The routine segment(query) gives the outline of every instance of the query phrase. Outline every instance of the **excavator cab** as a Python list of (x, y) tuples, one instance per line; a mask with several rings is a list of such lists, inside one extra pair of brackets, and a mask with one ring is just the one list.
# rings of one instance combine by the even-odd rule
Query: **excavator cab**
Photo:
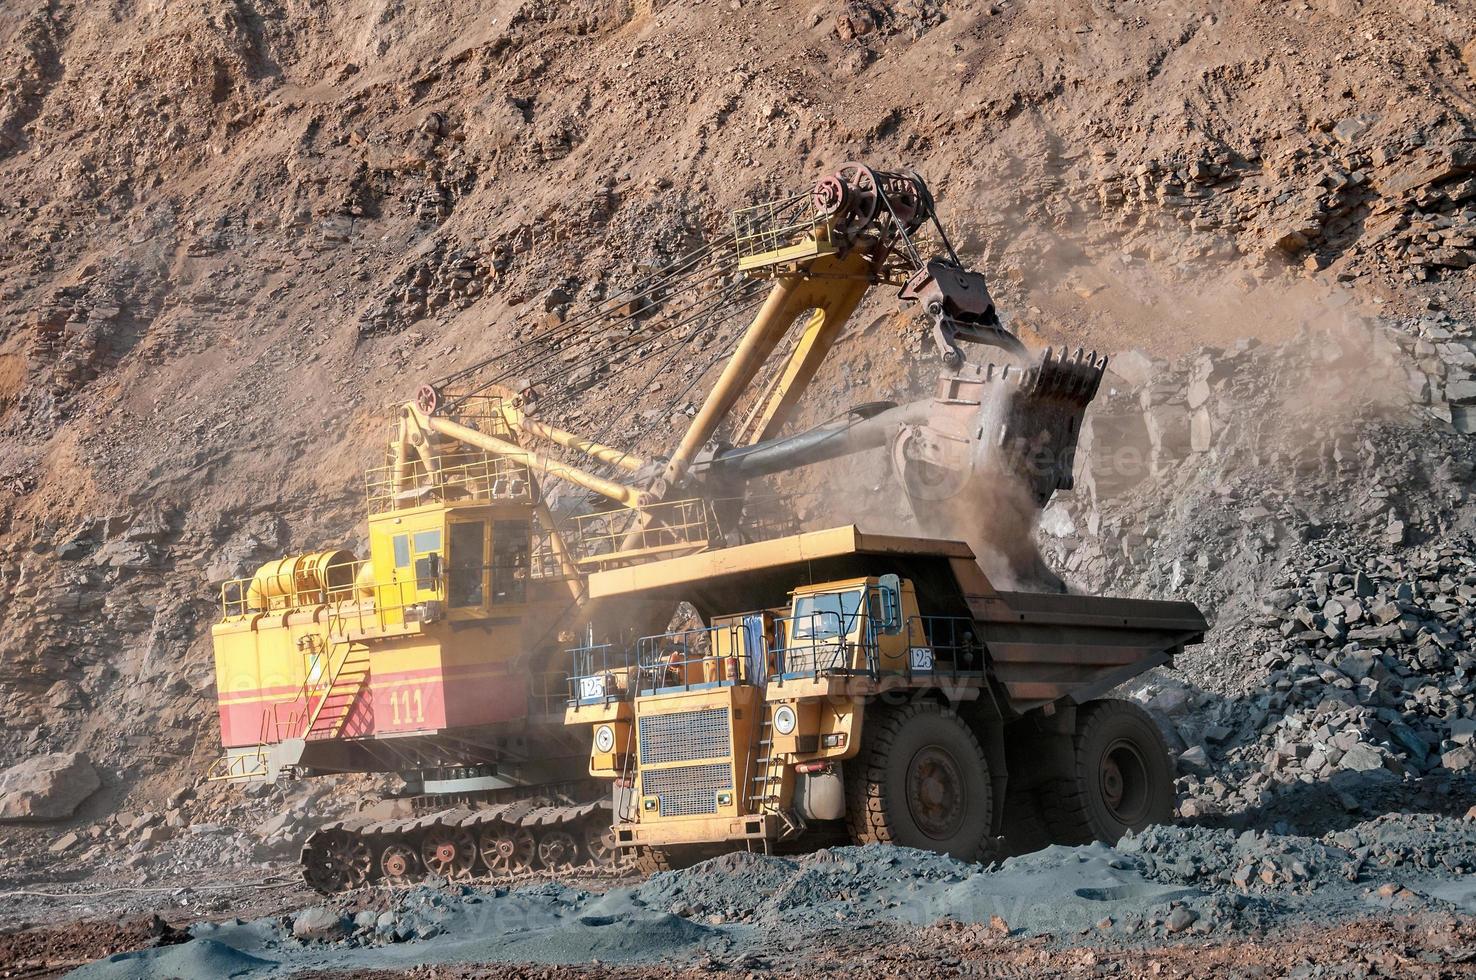
[(419, 610), (409, 616), (444, 616), (453, 622), (481, 618), (527, 601), (532, 552), (531, 521), (526, 506), (470, 503), (438, 503), (371, 521), (371, 550), (373, 567), (385, 571), (376, 575), (378, 591), (385, 593), (386, 607)]

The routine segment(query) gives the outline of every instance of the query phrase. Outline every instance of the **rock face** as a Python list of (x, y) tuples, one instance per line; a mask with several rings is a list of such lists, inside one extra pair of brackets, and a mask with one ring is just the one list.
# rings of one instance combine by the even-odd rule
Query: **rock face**
[(34, 757), (0, 773), (0, 822), (43, 821), (64, 819), (71, 816), (80, 804), (102, 784), (88, 757), (79, 753), (53, 753)]

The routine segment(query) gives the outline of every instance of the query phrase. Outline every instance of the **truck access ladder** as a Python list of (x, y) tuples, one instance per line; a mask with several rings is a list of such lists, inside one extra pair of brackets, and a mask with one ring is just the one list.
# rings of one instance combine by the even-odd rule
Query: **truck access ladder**
[(762, 719), (756, 733), (755, 744), (751, 757), (759, 770), (758, 774), (750, 776), (747, 780), (747, 811), (756, 814), (773, 814), (782, 826), (780, 838), (786, 839), (799, 833), (804, 825), (796, 819), (794, 815), (783, 810), (781, 792), (784, 774), (784, 763), (777, 756), (773, 749), (773, 734), (769, 711), (761, 709)]

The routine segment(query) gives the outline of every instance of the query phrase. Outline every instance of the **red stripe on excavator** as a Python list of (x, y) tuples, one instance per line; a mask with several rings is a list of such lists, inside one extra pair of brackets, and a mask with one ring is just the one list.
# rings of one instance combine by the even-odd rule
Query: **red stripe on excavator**
[[(399, 671), (371, 675), (364, 691), (338, 690), (332, 696), (337, 700), (356, 693), (352, 725), (346, 725), (343, 734), (361, 737), (383, 732), (405, 732), (498, 723), (527, 715), (527, 680), (509, 665), (482, 663)], [(272, 743), (284, 738), (299, 737), (317, 697), (288, 700), (303, 689), (299, 686), (288, 688), (268, 688), (240, 691), (219, 700), (219, 714), (223, 746), (234, 747)], [(319, 729), (331, 724), (331, 713), (338, 710), (335, 701), (320, 713)], [(516, 682), (486, 685), (464, 683), (480, 679), (502, 679)], [(276, 718), (267, 717), (276, 706)]]

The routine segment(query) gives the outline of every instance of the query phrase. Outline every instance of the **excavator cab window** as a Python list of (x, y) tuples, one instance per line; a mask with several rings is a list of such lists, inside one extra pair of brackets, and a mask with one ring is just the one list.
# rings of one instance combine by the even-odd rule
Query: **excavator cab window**
[(437, 552), (416, 558), (415, 564), (416, 590), (434, 591), (441, 572), (441, 557)]
[(449, 553), (448, 602), (452, 608), (479, 607), (485, 605), (485, 578), (486, 566), (484, 558), (486, 521), (458, 521), (450, 524), (449, 541)]
[(432, 592), (437, 589), (442, 570), (442, 531), (438, 529), (414, 532), (411, 539), (417, 592)]
[(495, 521), (493, 541), (491, 596), (494, 603), (520, 603), (525, 601), (527, 580), (531, 561), (530, 524), (526, 521)]

